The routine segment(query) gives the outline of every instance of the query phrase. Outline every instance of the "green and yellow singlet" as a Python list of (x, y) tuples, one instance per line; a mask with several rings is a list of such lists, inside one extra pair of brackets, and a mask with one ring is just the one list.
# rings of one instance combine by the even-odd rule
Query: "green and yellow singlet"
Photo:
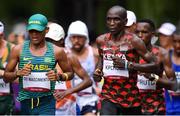
[[(11, 44), (7, 42), (6, 47), (3, 52), (3, 54), (1, 58), (0, 59), (0, 70), (4, 70), (8, 60), (10, 54), (11, 48)], [(10, 88), (11, 90), (10, 83), (6, 83), (3, 81), (3, 77), (0, 77), (0, 96), (3, 95), (7, 95), (11, 93), (11, 91)]]
[(55, 87), (55, 82), (51, 81), (47, 78), (46, 74), (49, 70), (53, 70), (55, 67), (55, 58), (54, 53), (53, 46), (51, 43), (47, 42), (46, 41), (47, 49), (46, 53), (42, 56), (36, 56), (32, 55), (29, 48), (30, 43), (29, 39), (28, 41), (25, 41), (23, 47), (20, 57), (20, 62), (18, 68), (20, 69), (24, 67), (27, 63), (31, 62), (31, 74), (27, 76), (21, 77), (19, 79), (20, 86), (20, 90), (18, 98), (19, 101), (21, 101), (25, 99), (28, 99), (52, 95), (53, 92)]

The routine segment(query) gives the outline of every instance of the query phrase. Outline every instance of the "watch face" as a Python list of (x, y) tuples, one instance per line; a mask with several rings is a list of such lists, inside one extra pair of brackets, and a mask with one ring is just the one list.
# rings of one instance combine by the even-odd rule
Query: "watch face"
[(131, 62), (127, 62), (128, 66), (127, 65), (127, 69), (131, 69), (132, 71), (133, 67), (133, 63)]
[(159, 76), (155, 74), (151, 74), (151, 77), (155, 78), (154, 79), (154, 81), (157, 81), (159, 78)]

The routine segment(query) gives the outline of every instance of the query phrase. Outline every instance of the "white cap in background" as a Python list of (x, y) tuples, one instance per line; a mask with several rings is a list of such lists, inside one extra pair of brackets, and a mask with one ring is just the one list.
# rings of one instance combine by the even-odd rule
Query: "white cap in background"
[(87, 40), (86, 41), (86, 45), (85, 46), (89, 45), (89, 38), (88, 29), (85, 23), (79, 20), (72, 22), (69, 27), (68, 30), (68, 34), (65, 40), (65, 45), (67, 48), (71, 48), (72, 46), (72, 42), (71, 44), (70, 37), (73, 35), (78, 35), (85, 36)]
[(48, 25), (49, 29), (48, 33), (44, 36), (51, 39), (55, 41), (59, 41), (61, 39), (65, 37), (65, 33), (63, 28), (61, 28), (63, 27), (56, 23), (51, 23)]
[(0, 20), (0, 34), (4, 32), (4, 26), (2, 22)]
[(136, 14), (135, 16), (134, 12), (127, 10), (127, 20), (128, 18), (126, 26), (130, 26), (134, 23), (136, 23)]
[(172, 23), (166, 22), (168, 23), (163, 23), (159, 29), (158, 28), (158, 33), (159, 33), (169, 36), (173, 34), (176, 29), (175, 25), (172, 24)]

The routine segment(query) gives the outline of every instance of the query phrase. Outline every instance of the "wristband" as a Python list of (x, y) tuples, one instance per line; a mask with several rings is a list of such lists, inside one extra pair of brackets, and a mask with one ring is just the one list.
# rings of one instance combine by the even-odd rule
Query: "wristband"
[(133, 62), (127, 62), (127, 69), (133, 69)]
[(128, 62), (129, 61), (125, 60), (125, 68), (127, 71), (128, 67)]
[(57, 72), (58, 78), (57, 76), (57, 81), (62, 81), (63, 80), (62, 77), (62, 73), (61, 72)]
[(155, 74), (151, 74), (152, 77), (154, 77), (154, 80), (153, 81), (157, 82), (159, 80), (159, 76)]
[(155, 77), (154, 81), (157, 82), (159, 80), (159, 76), (155, 74), (154, 75), (154, 79)]
[(65, 77), (65, 81), (69, 80), (67, 79), (69, 78), (67, 73), (63, 73)]

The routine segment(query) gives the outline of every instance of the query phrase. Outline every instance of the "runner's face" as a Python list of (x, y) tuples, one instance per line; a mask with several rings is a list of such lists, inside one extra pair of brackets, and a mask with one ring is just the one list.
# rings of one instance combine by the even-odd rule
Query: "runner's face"
[(117, 34), (124, 29), (127, 19), (128, 18), (123, 18), (122, 13), (120, 13), (120, 12), (113, 9), (111, 10), (109, 10), (106, 17), (106, 24), (110, 32), (114, 34)]
[(150, 25), (148, 23), (142, 22), (138, 22), (137, 24), (136, 31), (135, 32), (137, 36), (143, 40), (146, 45), (150, 43), (153, 33), (150, 28)]
[(86, 37), (85, 36), (77, 35), (72, 35), (70, 38), (72, 44), (72, 48), (77, 51), (81, 51), (85, 45), (86, 41)]
[(179, 56), (180, 54), (180, 35), (174, 35), (173, 40), (173, 44), (174, 50)]
[(45, 41), (45, 35), (46, 31), (45, 30), (41, 32), (36, 30), (30, 30), (29, 33), (30, 39), (33, 45), (34, 44), (38, 44), (41, 43), (44, 39)]
[(164, 47), (169, 45), (167, 44), (171, 44), (168, 42), (172, 42), (172, 36), (167, 36), (163, 34), (159, 34), (159, 41), (161, 46)]

